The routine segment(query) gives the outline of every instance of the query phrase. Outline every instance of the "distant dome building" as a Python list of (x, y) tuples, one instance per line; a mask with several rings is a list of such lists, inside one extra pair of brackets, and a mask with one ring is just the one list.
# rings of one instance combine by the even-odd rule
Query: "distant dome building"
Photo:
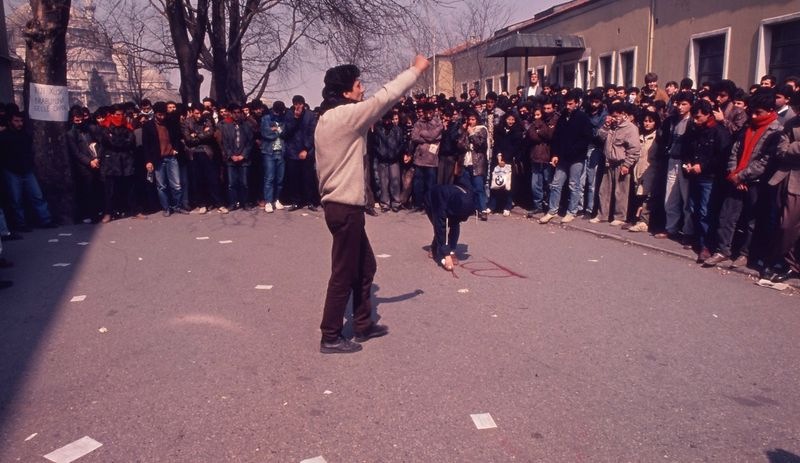
[[(96, 7), (93, 0), (84, 0), (82, 7), (71, 7), (70, 19), (66, 37), (67, 49), (67, 81), (70, 104), (80, 104), (94, 110), (100, 106), (148, 98), (154, 100), (180, 100), (178, 93), (161, 72), (145, 63), (136, 66), (122, 44), (114, 44), (103, 30), (95, 16)], [(26, 23), (31, 17), (30, 5), (23, 5), (7, 17), (9, 48), (24, 61), (26, 52), (26, 47), (22, 31)], [(24, 74), (23, 70), (13, 70), (14, 96), (17, 104), (22, 105)]]

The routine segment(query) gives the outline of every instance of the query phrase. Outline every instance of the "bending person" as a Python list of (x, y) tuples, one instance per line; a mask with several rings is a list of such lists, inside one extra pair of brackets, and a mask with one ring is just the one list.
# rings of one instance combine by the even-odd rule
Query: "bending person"
[(433, 227), (434, 234), (429, 255), (446, 270), (451, 271), (457, 262), (455, 253), (460, 233), (460, 223), (467, 221), (474, 212), (474, 193), (468, 181), (463, 181), (461, 176), (457, 176), (456, 184), (450, 185), (435, 185), (429, 193), (427, 215)]

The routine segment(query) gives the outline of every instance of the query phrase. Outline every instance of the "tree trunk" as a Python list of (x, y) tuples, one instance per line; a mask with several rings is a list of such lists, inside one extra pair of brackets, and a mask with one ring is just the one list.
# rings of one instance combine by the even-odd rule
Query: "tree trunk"
[[(63, 87), (67, 87), (67, 77), (66, 34), (68, 25), (71, 0), (30, 0), (32, 17), (25, 27), (26, 53), (24, 91), (25, 107), (30, 109), (30, 84), (35, 83)], [(30, 120), (33, 138), (34, 157), (37, 177), (50, 207), (51, 213), (56, 220), (65, 223), (71, 223), (75, 217), (75, 196), (65, 136), (67, 128), (66, 113), (63, 121)]]
[(241, 32), (242, 24), (242, 20), (239, 8), (239, 3), (235, 1), (230, 3), (229, 14), (228, 44), (226, 56), (227, 70), (226, 84), (227, 99), (242, 104), (246, 104), (243, 84), (242, 59), (242, 52), (241, 39), (238, 37)]
[[(176, 54), (181, 80), (180, 93), (183, 103), (198, 102), (199, 98), (202, 79), (199, 73), (198, 64), (199, 53), (205, 36), (205, 30), (207, 23), (207, 0), (198, 0), (194, 20), (192, 24), (187, 21), (186, 12), (186, 5), (184, 0), (166, 0), (165, 13), (169, 23), (171, 36)], [(191, 32), (192, 38), (188, 37)]]

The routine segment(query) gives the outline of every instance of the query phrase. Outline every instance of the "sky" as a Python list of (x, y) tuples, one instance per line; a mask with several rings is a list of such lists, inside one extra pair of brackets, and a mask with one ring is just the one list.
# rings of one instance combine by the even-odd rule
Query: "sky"
[[(275, 95), (275, 97), (285, 101), (290, 100), (293, 94), (299, 94), (304, 95), (311, 106), (316, 106), (321, 100), (321, 93), (325, 67), (340, 63), (330, 63), (310, 62), (306, 68), (294, 74), (288, 90), (294, 93), (283, 96)], [(532, 17), (537, 13), (558, 4), (565, 2), (567, 0), (496, 0), (496, 4), (507, 4), (512, 14), (509, 25)], [(268, 104), (271, 104), (272, 98), (266, 98)], [(455, 9), (459, 2), (453, 2)]]

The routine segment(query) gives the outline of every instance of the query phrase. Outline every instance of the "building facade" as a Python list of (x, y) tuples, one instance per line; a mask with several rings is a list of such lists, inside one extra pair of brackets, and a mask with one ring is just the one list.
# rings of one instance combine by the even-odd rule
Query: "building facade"
[(757, 2), (740, 0), (574, 0), (541, 12), (530, 18), (498, 31), (488, 40), (447, 51), (436, 57), (436, 89), (430, 84), (423, 90), (457, 96), (471, 88), (478, 88), (479, 93), (514, 91), (517, 85), (525, 85), (531, 72), (536, 72), (545, 80), (561, 86), (588, 88), (609, 84), (642, 87), (645, 73), (652, 71), (659, 75), (661, 82), (689, 77), (697, 84), (730, 78), (742, 88), (757, 82), (763, 74), (774, 74), (780, 79), (790, 75), (800, 75), (800, 0), (761, 0)]
[[(163, 74), (139, 60), (135, 62), (121, 44), (113, 44), (95, 17), (95, 6), (93, 0), (84, 0), (83, 5), (72, 7), (66, 38), (67, 48), (67, 81), (70, 103), (86, 106), (93, 110), (100, 106), (148, 98), (180, 101), (178, 93)], [(10, 49), (25, 62), (26, 46), (22, 33), (22, 29), (31, 16), (30, 6), (25, 5), (15, 10), (8, 18), (8, 41)], [(14, 101), (22, 107), (24, 77), (24, 68), (15, 67), (12, 73), (13, 81)]]

